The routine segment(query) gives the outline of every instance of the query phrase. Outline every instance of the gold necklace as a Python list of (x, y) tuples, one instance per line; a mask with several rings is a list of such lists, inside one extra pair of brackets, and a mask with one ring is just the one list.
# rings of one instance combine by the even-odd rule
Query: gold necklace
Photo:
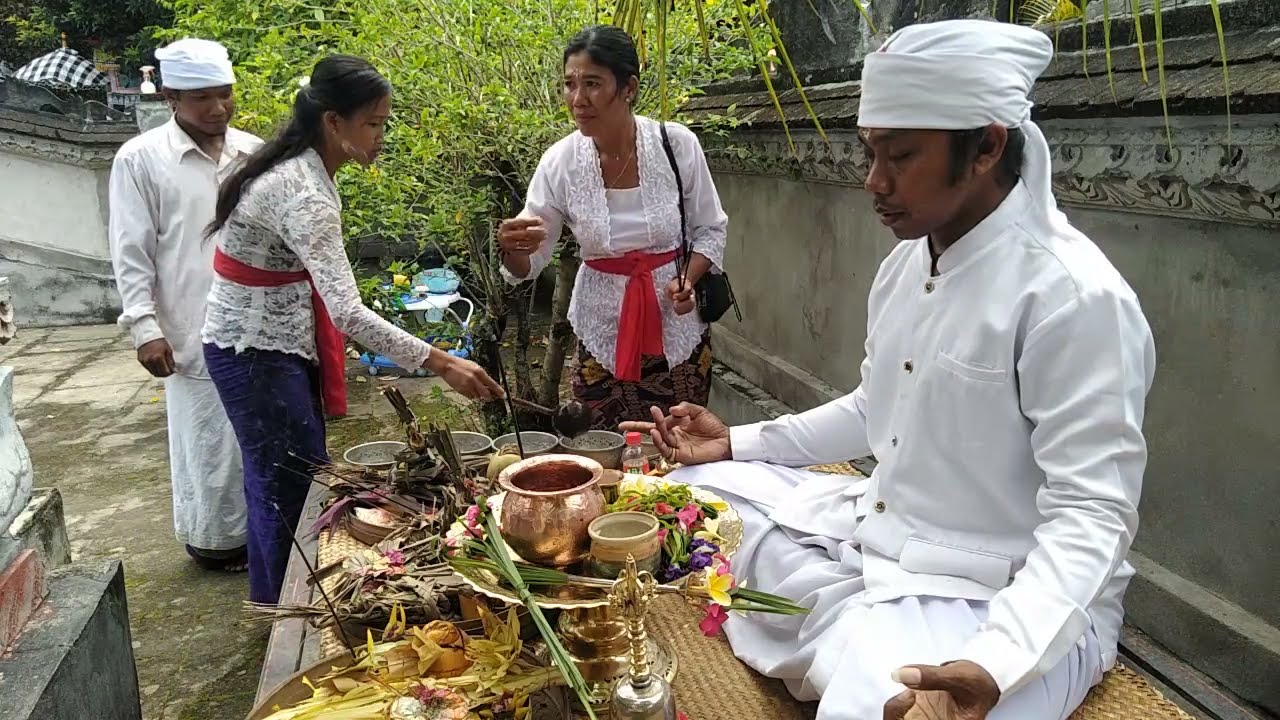
[(633, 158), (636, 156), (633, 148), (633, 151), (628, 154), (626, 162), (622, 168), (607, 187), (611, 188), (617, 185), (629, 169)]

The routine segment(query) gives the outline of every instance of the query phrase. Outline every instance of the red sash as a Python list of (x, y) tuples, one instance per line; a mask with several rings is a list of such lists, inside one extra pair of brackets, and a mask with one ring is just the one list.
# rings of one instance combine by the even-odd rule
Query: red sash
[(662, 318), (651, 272), (677, 259), (678, 251), (656, 254), (647, 254), (641, 251), (634, 251), (621, 257), (586, 261), (588, 267), (607, 274), (629, 276), (620, 312), (614, 375), (617, 379), (628, 382), (639, 382), (641, 378), (642, 356), (664, 356)]
[(215, 273), (223, 278), (247, 287), (279, 287), (304, 281), (311, 283), (316, 352), (319, 359), (322, 407), (328, 417), (344, 417), (347, 412), (347, 392), (345, 376), (345, 339), (334, 324), (322, 299), (311, 280), (310, 274), (306, 271), (271, 271), (250, 266), (227, 255), (218, 248), (215, 252), (213, 265)]

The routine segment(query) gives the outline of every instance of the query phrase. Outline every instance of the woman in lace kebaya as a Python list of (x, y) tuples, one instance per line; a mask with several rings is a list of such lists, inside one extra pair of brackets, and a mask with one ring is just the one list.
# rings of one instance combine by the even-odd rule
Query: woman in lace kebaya
[(615, 27), (598, 26), (586, 29), (573, 38), (564, 52), (564, 99), (579, 129), (546, 150), (531, 181), (523, 213), (499, 227), (504, 273), (512, 283), (536, 277), (550, 261), (564, 225), (570, 226), (585, 259), (576, 281), (568, 317), (580, 342), (573, 380), (574, 396), (593, 409), (596, 428), (615, 429), (621, 421), (648, 419), (651, 406), (666, 408), (682, 402), (705, 403), (709, 395), (711, 356), (708, 326), (700, 320), (691, 288), (706, 272), (717, 272), (723, 257), (727, 223), (703, 151), (694, 133), (676, 122), (665, 125), (683, 187), (691, 249), (684, 284), (676, 277), (682, 237), (677, 180), (663, 145), (661, 123), (632, 113), (638, 87), (639, 59), (631, 37)]
[(357, 58), (336, 55), (318, 62), (308, 83), (297, 93), (291, 123), (222, 184), (210, 234), (218, 233), (213, 282), (202, 337), (207, 366), (236, 434), (243, 455), (248, 516), (248, 553), (251, 602), (277, 603), (294, 530), (309, 488), (312, 465), (327, 462), (324, 417), (346, 414), (343, 333), (406, 368), (425, 367), (468, 398), (491, 399), (503, 396), (500, 387), (476, 364), (444, 353), (377, 316), (362, 304), (344, 247), (335, 172), (348, 161), (369, 165), (379, 153), (391, 105), (391, 85), (367, 62)]

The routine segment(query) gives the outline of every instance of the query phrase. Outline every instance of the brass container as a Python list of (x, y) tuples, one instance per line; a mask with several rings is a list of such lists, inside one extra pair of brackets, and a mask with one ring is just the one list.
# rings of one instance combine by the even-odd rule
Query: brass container
[(604, 513), (604, 498), (597, 484), (604, 470), (598, 462), (578, 456), (553, 454), (529, 458), (513, 464), (499, 474), (498, 482), (505, 492), (500, 519), (502, 536), (520, 558), (530, 563), (563, 568), (578, 563), (587, 555), (590, 545), (588, 527), (593, 520)]

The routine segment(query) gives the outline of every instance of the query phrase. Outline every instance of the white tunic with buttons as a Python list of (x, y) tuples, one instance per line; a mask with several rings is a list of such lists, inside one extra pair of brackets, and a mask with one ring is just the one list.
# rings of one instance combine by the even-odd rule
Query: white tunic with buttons
[[(1098, 248), (1056, 213), (1046, 218), (1020, 184), (997, 210), (940, 256), (934, 276), (927, 239), (902, 242), (884, 262), (872, 286), (861, 385), (848, 396), (805, 413), (730, 431), (735, 463), (683, 469), (676, 479), (717, 488), (742, 502), (750, 535), (735, 566), (755, 586), (802, 600), (815, 611), (801, 620), (760, 617), (732, 618), (725, 627), (738, 655), (764, 673), (783, 678), (800, 697), (823, 697), (819, 718), (880, 718), (879, 707), (902, 688), (887, 679), (897, 664), (972, 660), (988, 670), (1004, 693), (998, 716), (1030, 720), (1066, 717), (1115, 657), (1122, 616), (1121, 598), (1132, 572), (1124, 560), (1135, 534), (1146, 447), (1140, 425), (1155, 366), (1153, 337), (1135, 295)], [(870, 453), (880, 462), (870, 479), (812, 475), (787, 468), (842, 461)]]

